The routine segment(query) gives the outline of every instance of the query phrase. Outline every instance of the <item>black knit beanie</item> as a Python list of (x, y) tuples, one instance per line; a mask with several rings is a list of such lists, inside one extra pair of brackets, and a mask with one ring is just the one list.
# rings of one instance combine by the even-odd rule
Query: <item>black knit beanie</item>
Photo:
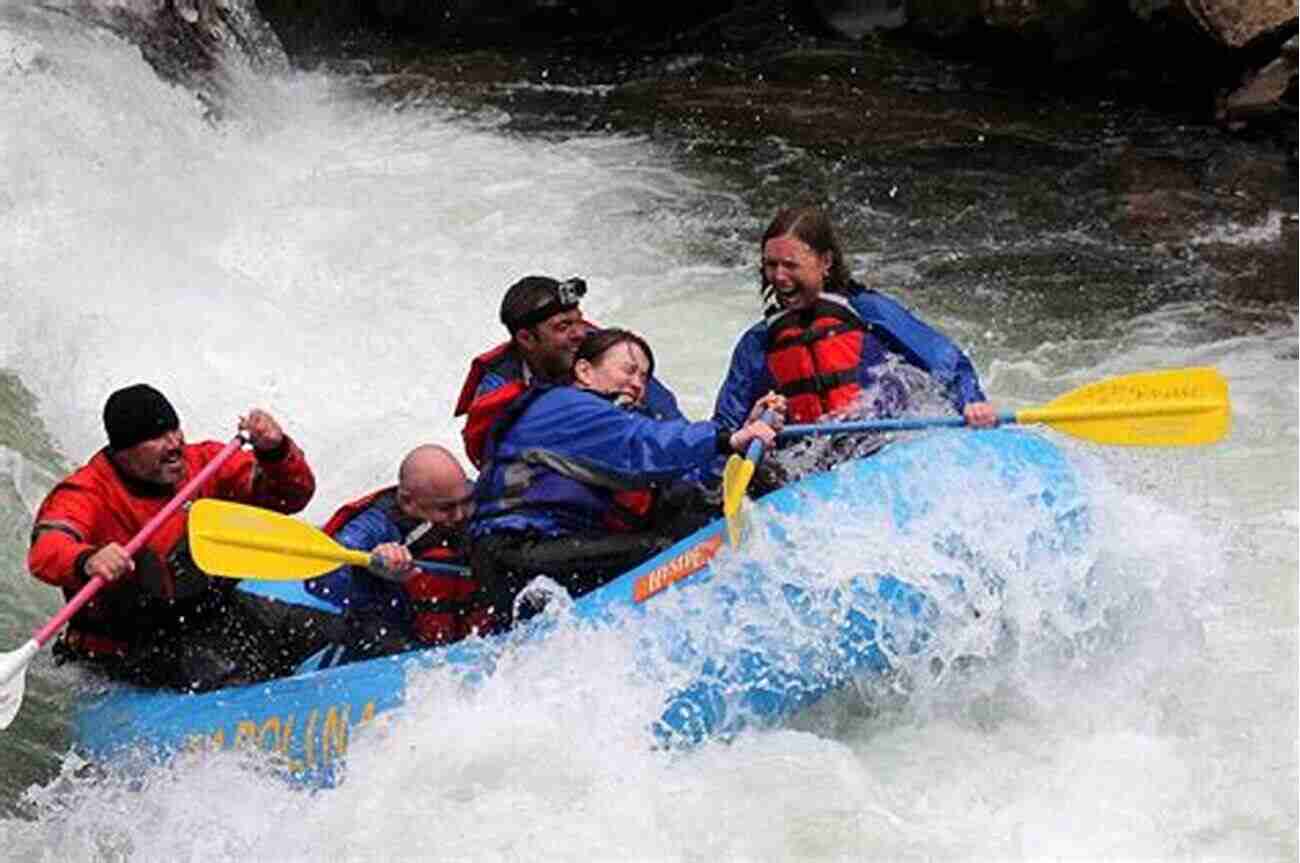
[(104, 406), (103, 418), (111, 450), (120, 451), (179, 428), (179, 419), (173, 407), (163, 394), (149, 385), (140, 383), (117, 390), (110, 395)]

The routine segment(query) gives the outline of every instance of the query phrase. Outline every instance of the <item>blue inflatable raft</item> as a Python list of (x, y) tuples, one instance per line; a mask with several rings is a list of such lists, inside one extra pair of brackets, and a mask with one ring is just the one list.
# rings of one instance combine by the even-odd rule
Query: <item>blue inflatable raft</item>
[[(680, 747), (778, 723), (849, 682), (885, 678), (900, 667), (933, 669), (952, 659), (957, 640), (969, 644), (969, 626), (988, 626), (1009, 578), (1053, 579), (1077, 556), (1087, 533), (1087, 512), (1075, 473), (1057, 447), (1046, 438), (1024, 430), (940, 432), (892, 444), (877, 454), (804, 479), (752, 503), (749, 534), (739, 549), (728, 547), (720, 520), (560, 611), (544, 613), (507, 635), (317, 670), (302, 669), (291, 678), (196, 695), (115, 687), (78, 707), (74, 727), (80, 753), (97, 763), (123, 756), (164, 758), (181, 751), (250, 748), (273, 752), (294, 780), (317, 786), (334, 783), (351, 738), (376, 716), (400, 708), (411, 673), (453, 673), (470, 683), (493, 672), (500, 655), (522, 641), (542, 641), (558, 624), (620, 628), (637, 641), (647, 679), (665, 682), (661, 711), (645, 718), (647, 746)], [(242, 588), (305, 604), (317, 604), (297, 583), (243, 583)], [(886, 552), (828, 557), (825, 549), (873, 542), (872, 537), (910, 556), (907, 563)], [(999, 563), (980, 550), (978, 538), (991, 530), (1000, 533)]]

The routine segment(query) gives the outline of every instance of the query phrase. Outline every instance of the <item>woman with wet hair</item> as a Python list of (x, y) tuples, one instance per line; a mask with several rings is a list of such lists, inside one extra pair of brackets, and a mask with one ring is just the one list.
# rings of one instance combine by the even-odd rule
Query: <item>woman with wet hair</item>
[(816, 207), (781, 209), (767, 228), (760, 243), (760, 290), (765, 316), (743, 333), (716, 401), (714, 421), (733, 425), (748, 415), (762, 396), (774, 390), (788, 398), (788, 421), (807, 424), (836, 414), (868, 417), (902, 413), (908, 396), (897, 387), (865, 404), (864, 394), (881, 391), (881, 374), (893, 357), (930, 375), (953, 407), (971, 426), (982, 427), (996, 424), (996, 411), (986, 400), (970, 360), (951, 340), (919, 319), (893, 299), (863, 286), (851, 278), (830, 218)]
[(628, 330), (609, 329), (590, 332), (576, 352), (570, 385), (532, 388), (518, 399), (495, 426), (487, 445), (485, 467), (477, 485), (475, 514), (469, 529), (474, 540), (473, 564), (477, 576), (492, 587), (496, 614), (510, 616), (515, 594), (536, 575), (547, 575), (576, 596), (591, 590), (666, 547), (686, 530), (656, 517), (655, 493), (692, 473), (706, 471), (719, 455), (744, 451), (752, 439), (772, 444), (779, 419), (770, 424), (757, 418), (771, 403), (780, 411), (779, 400), (760, 400), (740, 424), (725, 425), (712, 421), (658, 420), (639, 408), (655, 361), (647, 341)]

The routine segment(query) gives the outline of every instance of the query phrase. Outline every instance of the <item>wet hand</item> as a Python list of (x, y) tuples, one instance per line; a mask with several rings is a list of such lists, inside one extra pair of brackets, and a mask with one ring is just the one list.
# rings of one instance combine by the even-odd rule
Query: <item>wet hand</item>
[(974, 428), (989, 428), (997, 425), (997, 412), (990, 402), (974, 402), (966, 405), (963, 411), (963, 415), (967, 425)]
[(265, 451), (273, 451), (282, 444), (284, 437), (283, 431), (275, 419), (263, 410), (255, 408), (249, 411), (247, 415), (240, 418), (239, 429), (244, 432), (256, 450)]
[(778, 433), (784, 425), (785, 417), (788, 407), (786, 397), (776, 392), (769, 392), (756, 402), (747, 419), (747, 423), (759, 420), (765, 412), (771, 412), (773, 416), (768, 421), (770, 425)]
[(399, 543), (391, 542), (378, 545), (372, 550), (368, 569), (381, 577), (393, 579), (406, 573), (411, 567), (413, 559), (409, 549)]
[(729, 440), (731, 448), (734, 452), (744, 454), (750, 443), (755, 439), (761, 440), (766, 448), (771, 447), (775, 441), (776, 431), (766, 422), (760, 420), (750, 422), (732, 434)]
[(97, 551), (86, 560), (83, 568), (88, 580), (97, 577), (103, 578), (107, 582), (112, 582), (133, 571), (135, 567), (132, 559), (126, 552), (123, 546), (117, 543), (110, 543)]

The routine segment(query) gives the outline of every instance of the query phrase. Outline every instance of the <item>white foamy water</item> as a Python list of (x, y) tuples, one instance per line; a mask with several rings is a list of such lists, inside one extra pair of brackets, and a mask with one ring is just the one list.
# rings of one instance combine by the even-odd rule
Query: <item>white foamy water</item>
[(247, 81), (232, 122), (213, 129), (192, 95), (160, 82), (131, 48), (106, 36), (47, 35), (25, 66), (9, 73), (5, 111), (4, 149), (6, 333), (0, 360), (31, 381), (49, 421), (73, 459), (101, 444), (97, 417), (105, 392), (134, 380), (152, 380), (175, 401), (191, 437), (231, 434), (237, 414), (253, 404), (271, 409), (326, 471), (320, 497), (329, 500), (391, 474), (401, 452), (416, 442), (456, 437), (450, 411), (470, 358), (505, 337), (496, 315), (504, 288), (524, 274), (584, 275), (592, 291), (585, 307), (593, 317), (637, 326), (661, 343), (676, 321), (651, 319), (642, 302), (665, 280), (681, 291), (719, 276), (706, 268), (685, 266), (676, 249), (680, 228), (659, 222), (695, 190), (690, 182), (664, 168), (642, 142), (604, 138), (545, 144), (505, 139), (487, 121), (453, 123), (437, 108), (399, 112), (356, 101), (338, 83), (313, 77), (284, 82)]
[[(983, 370), (987, 390), (1010, 407), (1034, 404), (1101, 377), (1150, 368), (1216, 365), (1231, 382), (1235, 426), (1226, 444), (1188, 451), (1129, 451), (1063, 440), (1092, 501), (1093, 533), (1085, 570), (1069, 574), (1094, 603), (1083, 616), (1063, 614), (1070, 601), (1029, 579), (1011, 584), (1000, 611), (1029, 636), (1004, 660), (876, 709), (855, 692), (840, 694), (784, 728), (672, 755), (651, 749), (643, 724), (663, 694), (635, 671), (642, 657), (627, 636), (559, 631), (548, 644), (521, 646), (486, 685), (469, 693), (435, 670), (418, 676), (405, 708), (353, 737), (345, 784), (324, 794), (298, 793), (233, 756), (188, 761), (133, 779), (32, 778), (19, 815), (0, 821), (0, 857), (56, 860), (441, 859), (600, 860), (1051, 860), (1295, 859), (1296, 853), (1297, 385), (1294, 326), (1263, 321), (1254, 333), (1208, 342), (1197, 327), (1206, 310), (1174, 306), (1137, 320), (1113, 342), (1045, 344), (1032, 355), (993, 355)], [(731, 268), (697, 238), (718, 191), (666, 162), (650, 143), (623, 138), (523, 139), (502, 134), (489, 116), (460, 120), (434, 105), (397, 112), (353, 95), (329, 77), (242, 81), (231, 120), (214, 129), (191, 94), (160, 82), (131, 46), (57, 17), (0, 17), (0, 364), (18, 373), (68, 461), (78, 464), (101, 444), (100, 407), (111, 388), (148, 379), (172, 396), (190, 436), (224, 438), (247, 406), (268, 407), (308, 451), (321, 482), (308, 516), (323, 519), (340, 500), (389, 480), (399, 455), (417, 441), (459, 441), (450, 410), (470, 356), (502, 337), (495, 315), (503, 289), (531, 272), (587, 277), (591, 316), (644, 331), (689, 414), (706, 416), (734, 339), (756, 312), (750, 268)], [(845, 572), (882, 562), (923, 575), (927, 546), (880, 526), (839, 524), (834, 510), (812, 512), (797, 551)], [(55, 759), (69, 742), (25, 723), (60, 724), (67, 675), (40, 661), (33, 685), (61, 695), (32, 705), (6, 733)], [(1010, 561), (1024, 525), (986, 525), (979, 552)], [(955, 489), (942, 517), (977, 528), (982, 489)], [(16, 569), (2, 575), (20, 601), (54, 608), (53, 594)], [(20, 466), (23, 506), (38, 499), (41, 473)], [(4, 644), (17, 646), (40, 616), (26, 611)], [(961, 329), (988, 327), (974, 308)]]

